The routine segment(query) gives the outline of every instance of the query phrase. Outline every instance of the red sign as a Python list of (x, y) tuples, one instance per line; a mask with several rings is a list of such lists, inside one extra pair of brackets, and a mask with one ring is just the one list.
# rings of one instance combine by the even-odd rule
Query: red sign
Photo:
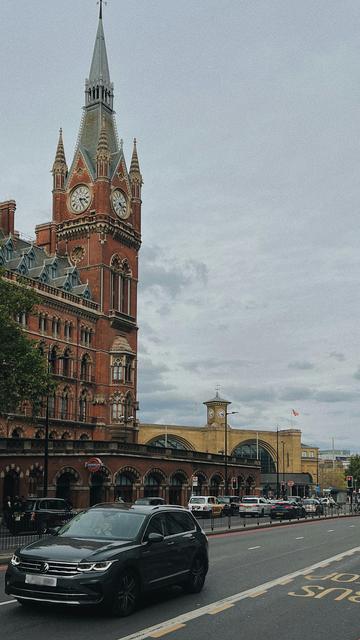
[(353, 480), (353, 476), (347, 476), (346, 479), (348, 481), (352, 481)]
[(288, 487), (290, 487), (294, 486), (294, 481), (290, 480), (287, 482)]
[(97, 457), (93, 457), (86, 461), (85, 463), (85, 467), (89, 472), (94, 473), (98, 472), (102, 467), (103, 465), (101, 459)]

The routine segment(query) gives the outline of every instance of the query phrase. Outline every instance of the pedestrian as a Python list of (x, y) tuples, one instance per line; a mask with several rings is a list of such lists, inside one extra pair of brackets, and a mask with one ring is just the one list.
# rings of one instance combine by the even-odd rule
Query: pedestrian
[(3, 508), (4, 518), (4, 522), (5, 526), (9, 529), (11, 524), (13, 508), (13, 505), (11, 496), (7, 496), (4, 503)]

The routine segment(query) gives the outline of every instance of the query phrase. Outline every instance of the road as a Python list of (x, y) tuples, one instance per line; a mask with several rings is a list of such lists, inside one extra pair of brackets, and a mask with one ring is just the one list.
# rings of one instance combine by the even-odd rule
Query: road
[(360, 517), (346, 518), (316, 521), (236, 533), (223, 534), (210, 538), (210, 569), (204, 590), (199, 595), (184, 595), (179, 588), (151, 596), (132, 617), (123, 620), (105, 617), (95, 610), (37, 608), (30, 612), (22, 608), (2, 593), (0, 597), (0, 626), (3, 636), (16, 640), (24, 640), (29, 638), (62, 640), (66, 637), (76, 640), (94, 639), (109, 640), (137, 640), (163, 637), (175, 640), (219, 640), (232, 640), (240, 634), (255, 640), (266, 638), (272, 640), (303, 640), (305, 633), (308, 640), (360, 640), (359, 612), (360, 608)]

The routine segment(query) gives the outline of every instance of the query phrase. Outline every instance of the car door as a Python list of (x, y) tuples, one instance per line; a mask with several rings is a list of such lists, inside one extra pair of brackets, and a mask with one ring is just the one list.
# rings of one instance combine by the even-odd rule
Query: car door
[(176, 578), (189, 572), (195, 554), (198, 547), (198, 542), (196, 536), (196, 527), (192, 517), (185, 511), (174, 511), (165, 513), (166, 533), (166, 538), (168, 546), (171, 550), (174, 581), (176, 583)]
[[(169, 545), (165, 537), (165, 514), (158, 513), (152, 516), (144, 533), (140, 552), (141, 556), (140, 566), (145, 587), (150, 589), (155, 588), (159, 588), (169, 580), (174, 572), (173, 552), (172, 545)], [(164, 536), (163, 541), (149, 542), (148, 537), (150, 533), (157, 533)]]

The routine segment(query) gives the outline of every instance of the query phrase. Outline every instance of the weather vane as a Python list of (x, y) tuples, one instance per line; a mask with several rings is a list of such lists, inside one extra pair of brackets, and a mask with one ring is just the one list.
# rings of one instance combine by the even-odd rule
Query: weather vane
[(97, 3), (99, 5), (100, 5), (99, 15), (99, 19), (102, 19), (102, 10), (103, 4), (106, 5), (107, 5), (107, 2), (104, 0), (98, 0)]

